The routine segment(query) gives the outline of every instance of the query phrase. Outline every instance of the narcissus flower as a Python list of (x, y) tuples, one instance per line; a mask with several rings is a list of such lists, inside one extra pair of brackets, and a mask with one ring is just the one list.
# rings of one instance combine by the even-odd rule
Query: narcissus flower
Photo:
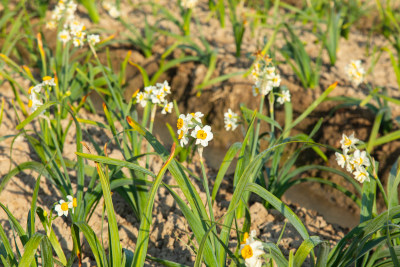
[(63, 30), (59, 32), (58, 37), (61, 42), (65, 44), (66, 43), (71, 39), (71, 37), (69, 31), (65, 30)]
[(170, 102), (169, 103), (166, 101), (165, 100), (163, 108), (161, 112), (163, 114), (171, 113), (172, 112), (173, 104), (174, 103)]
[(201, 127), (197, 125), (196, 126), (194, 130), (191, 134), (192, 137), (196, 139), (195, 145), (199, 144), (202, 145), (204, 147), (208, 146), (208, 142), (212, 140), (213, 138), (213, 134), (211, 131), (211, 127), (208, 125)]
[(246, 267), (261, 267), (262, 265), (262, 261), (260, 257), (260, 256), (264, 254), (263, 247), (262, 243), (261, 242), (254, 239), (256, 233), (253, 229), (249, 236), (246, 232), (244, 238), (241, 243), (240, 249), (240, 253), (243, 258), (245, 262)]
[(100, 42), (100, 36), (96, 34), (90, 34), (89, 36), (88, 34), (87, 40), (91, 45), (95, 45)]
[(281, 104), (283, 104), (285, 102), (290, 102), (291, 100), (291, 96), (289, 90), (285, 89), (287, 90), (282, 90), (281, 93), (277, 99), (277, 102)]
[(191, 114), (193, 121), (194, 119), (197, 123), (201, 123), (201, 119), (204, 115), (204, 114), (200, 112), (196, 112), (194, 113), (190, 113), (190, 116)]
[(349, 65), (346, 66), (345, 70), (351, 82), (356, 86), (357, 86), (362, 83), (363, 80), (365, 75), (365, 71), (361, 65), (361, 60), (352, 60)]
[(271, 61), (268, 57), (258, 56), (257, 60), (255, 61), (253, 69), (251, 75), (255, 81), (255, 83), (252, 88), (253, 95), (256, 96), (260, 94), (264, 96), (268, 94), (272, 91), (274, 87), (279, 87), (281, 80), (280, 75), (275, 72), (275, 68), (272, 64)]
[(182, 7), (187, 8), (185, 9), (194, 8), (198, 1), (199, 0), (182, 0), (181, 3)]
[(62, 199), (59, 202), (59, 204), (55, 205), (55, 210), (60, 218), (61, 215), (68, 216), (68, 211), (73, 208), (73, 204), (72, 201), (69, 201), (67, 202)]
[(340, 142), (342, 146), (342, 149), (351, 148), (355, 148), (355, 144), (360, 140), (354, 137), (354, 133), (353, 132), (350, 136), (346, 136), (344, 133), (342, 136), (342, 140)]
[(228, 112), (225, 112), (224, 115), (224, 120), (225, 128), (227, 131), (232, 130), (232, 131), (236, 129), (238, 125), (238, 118), (239, 118), (237, 114), (232, 111), (231, 109), (228, 109)]
[(368, 172), (366, 171), (364, 167), (360, 167), (353, 173), (354, 175), (354, 177), (358, 182), (363, 183), (365, 181), (370, 181)]
[(360, 141), (356, 138), (355, 139), (354, 133), (348, 137), (344, 133), (341, 142), (343, 154), (336, 152), (335, 154), (338, 165), (345, 169), (349, 172), (353, 174), (355, 179), (362, 184), (365, 181), (370, 181), (368, 172), (366, 168), (370, 166), (371, 164), (366, 152), (367, 151), (361, 151), (355, 147), (355, 144)]

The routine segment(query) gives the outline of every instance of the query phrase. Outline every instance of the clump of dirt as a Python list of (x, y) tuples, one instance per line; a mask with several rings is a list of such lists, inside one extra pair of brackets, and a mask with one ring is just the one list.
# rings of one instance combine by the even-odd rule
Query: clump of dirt
[[(229, 107), (237, 113), (242, 103), (251, 109), (257, 109), (260, 99), (252, 97), (251, 88), (253, 82), (250, 78), (239, 75), (221, 83), (205, 87), (199, 96), (197, 87), (204, 79), (208, 68), (199, 62), (181, 63), (170, 69), (159, 78), (159, 82), (166, 80), (171, 84), (172, 95), (177, 102), (181, 113), (199, 111), (203, 112), (214, 133), (214, 140), (205, 153), (210, 181), (214, 179), (213, 169), (217, 169), (227, 149), (232, 143), (243, 140), (242, 134), (246, 129), (239, 129), (234, 132), (225, 132), (223, 124), (223, 114)], [(354, 88), (347, 79), (344, 69), (351, 59), (362, 59), (365, 66), (371, 66), (370, 48), (388, 46), (387, 42), (381, 36), (369, 36), (352, 29), (348, 40), (340, 39), (336, 66), (330, 66), (327, 52), (322, 53), (323, 61), (320, 83), (314, 90), (302, 88), (289, 65), (279, 53), (284, 43), (283, 32), (278, 35), (276, 41), (275, 62), (282, 78), (282, 84), (288, 87), (292, 95), (294, 118), (298, 116), (318, 98), (331, 83), (338, 82), (337, 87), (330, 96), (348, 96), (363, 99), (369, 94), (365, 87)], [(358, 209), (351, 200), (331, 188), (317, 184), (307, 184), (294, 187), (283, 198), (286, 203), (300, 203), (289, 205), (307, 227), (311, 235), (318, 235), (334, 244), (348, 231), (347, 227), (356, 225)], [(194, 15), (199, 17), (200, 24), (191, 23), (192, 37), (197, 43), (200, 35), (208, 32), (206, 38), (218, 53), (217, 66), (211, 78), (230, 73), (247, 71), (253, 62), (249, 56), (258, 50), (264, 38), (272, 36), (273, 29), (261, 27), (252, 32), (247, 23), (240, 57), (235, 57), (235, 48), (231, 23), (227, 19), (225, 28), (221, 28), (217, 19), (209, 16), (207, 1), (201, 1), (194, 11)], [(152, 232), (148, 251), (149, 255), (186, 264), (192, 264), (195, 257), (190, 242), (192, 233), (175, 202), (163, 187), (159, 189), (154, 207)], [(354, 130), (356, 137), (367, 142), (375, 116), (373, 112), (365, 107), (343, 107), (331, 112), (339, 103), (331, 100), (323, 103), (306, 119), (293, 130), (293, 134), (304, 132), (309, 133), (319, 119), (323, 117), (323, 123), (313, 140), (339, 149), (342, 133), (351, 134)], [(0, 202), (5, 204), (25, 227), (37, 173), (27, 171), (15, 176), (0, 195)], [(113, 45), (110, 49), (112, 67), (117, 70), (128, 52), (132, 51), (130, 60), (144, 67), (151, 76), (158, 70), (161, 55), (175, 40), (171, 37), (161, 36), (153, 48), (153, 55), (147, 58), (131, 43)], [(258, 230), (258, 236), (262, 241), (276, 242), (285, 224), (285, 218), (274, 210), (265, 210), (259, 202), (251, 204), (252, 229)], [(38, 160), (24, 138), (19, 136), (12, 144), (12, 137), (0, 142), (0, 173), (2, 177), (13, 167), (30, 160)], [(115, 194), (113, 198), (123, 247), (134, 251), (139, 224), (122, 198)], [(388, 54), (382, 54), (373, 71), (365, 79), (373, 86), (386, 86), (388, 95), (396, 98), (400, 97), (395, 75), (392, 70)], [(400, 141), (375, 148), (373, 156), (380, 162), (380, 177), (384, 179), (400, 152)], [(139, 8), (122, 1), (122, 16), (139, 29), (143, 29), (146, 16), (148, 23), (154, 23), (157, 19), (149, 8)], [(100, 8), (102, 20), (99, 25), (93, 25), (85, 15), (81, 17), (88, 29), (103, 28), (109, 33), (116, 35), (116, 39), (125, 37), (126, 30), (118, 21), (111, 18)], [(39, 194), (38, 205), (49, 208), (61, 197), (54, 185), (42, 178)], [(135, 67), (128, 65), (126, 72), (125, 96), (129, 101), (134, 91), (143, 87), (142, 77)], [(226, 177), (214, 208), (217, 217), (223, 216), (231, 200), (233, 189)], [(177, 118), (173, 115), (156, 118), (155, 134), (167, 147), (173, 142), (165, 127), (165, 122), (175, 125)], [(280, 245), (286, 256), (291, 249), (299, 248), (301, 238), (293, 227), (288, 223)], [(71, 221), (59, 218), (54, 223), (55, 231), (65, 250), (72, 250), (72, 239), (67, 235)], [(317, 163), (339, 168), (336, 163), (333, 150), (324, 150), (329, 159), (325, 163), (310, 151), (298, 161), (298, 166)], [(4, 136), (18, 134), (15, 127), (18, 123), (14, 112), (6, 112), (0, 130)], [(107, 224), (101, 224), (103, 202), (99, 204), (89, 224), (97, 234), (107, 236)], [(318, 57), (320, 43), (310, 31), (302, 31), (301, 39), (307, 43), (306, 48), (312, 58)], [(110, 133), (91, 126), (84, 126), (86, 138), (88, 133), (102, 144), (113, 138)], [(73, 127), (65, 143), (65, 157), (76, 161)], [(5, 110), (12, 110), (13, 93), (8, 84), (3, 83), (0, 93), (6, 100)], [(339, 176), (315, 171), (310, 174), (331, 180), (351, 189), (349, 183)], [(334, 208), (348, 213), (348, 223), (329, 217), (329, 213), (335, 213)], [(12, 232), (5, 213), (1, 211), (0, 220), (11, 240)], [(179, 15), (174, 1), (159, 0), (159, 3), (167, 7), (174, 15)], [(276, 106), (276, 118), (280, 125), (285, 125), (283, 107)], [(88, 245), (84, 249), (85, 265), (94, 265)], [(80, 117), (98, 121), (105, 121), (101, 115), (81, 113)], [(163, 21), (161, 26), (173, 33), (178, 33), (177, 25)], [(166, 61), (180, 57), (183, 53), (196, 55), (192, 50), (175, 51)], [(162, 160), (154, 158), (151, 168), (156, 172), (162, 166)], [(400, 107), (390, 104), (393, 117), (400, 115)], [(114, 147), (110, 146), (109, 157), (122, 157)], [(55, 39), (54, 33), (49, 32), (44, 37), (50, 45)], [(196, 156), (189, 168), (199, 173)], [(174, 179), (168, 173), (163, 181), (174, 186)], [(23, 88), (29, 88), (29, 82), (17, 79)], [(231, 247), (235, 247), (237, 241), (233, 230)], [(105, 62), (105, 51), (99, 51), (100, 59)], [(203, 192), (202, 185), (194, 182), (199, 192)], [(80, 5), (79, 12), (84, 15), (85, 11)], [(101, 101), (92, 101), (98, 104), (101, 111)], [(201, 193), (201, 198), (205, 201), (205, 194)], [(399, 129), (395, 123), (393, 129)]]

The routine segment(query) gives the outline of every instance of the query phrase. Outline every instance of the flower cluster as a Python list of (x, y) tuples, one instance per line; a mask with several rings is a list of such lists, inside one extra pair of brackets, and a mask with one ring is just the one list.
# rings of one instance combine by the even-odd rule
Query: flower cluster
[[(200, 112), (192, 113), (186, 115), (182, 114), (179, 117), (177, 121), (177, 128), (178, 138), (180, 141), (180, 145), (183, 146), (187, 145), (189, 141), (189, 137), (193, 137), (196, 141), (195, 142), (196, 146), (200, 144), (203, 148), (204, 147), (208, 146), (208, 142), (213, 139), (213, 134), (211, 131), (211, 127), (208, 125), (203, 126), (201, 119), (204, 115), (204, 114)], [(190, 130), (192, 130), (190, 134), (189, 133)]]
[[(272, 59), (267, 56), (263, 56), (259, 54), (254, 64), (253, 71), (252, 69), (251, 75), (255, 81), (255, 83), (252, 88), (253, 95), (256, 96), (260, 94), (264, 96), (270, 93), (275, 88), (280, 86), (281, 80), (280, 75), (276, 73), (276, 69), (272, 63)], [(285, 102), (290, 102), (291, 98), (290, 93), (288, 89), (282, 88), (280, 92), (276, 93), (278, 96), (277, 102), (281, 104)]]
[(49, 76), (45, 76), (44, 78), (43, 76), (43, 82), (35, 86), (31, 86), (28, 91), (29, 95), (29, 100), (28, 105), (32, 112), (36, 111), (36, 109), (43, 105), (42, 101), (44, 97), (42, 93), (42, 88), (46, 86), (56, 86), (54, 79)]
[(64, 1), (60, 0), (52, 12), (51, 20), (46, 23), (46, 27), (50, 29), (55, 29), (57, 26), (58, 22), (60, 22), (64, 17), (65, 19), (65, 24), (68, 24), (74, 20), (75, 20), (75, 12), (77, 8), (77, 4), (70, 0), (71, 1)]
[(243, 239), (240, 246), (240, 252), (242, 257), (244, 258), (246, 267), (261, 267), (262, 265), (262, 261), (260, 257), (264, 253), (263, 248), (263, 246), (261, 242), (254, 239), (256, 235), (256, 231), (252, 230), (250, 234), (250, 235), (246, 232), (244, 235)]
[(255, 82), (252, 88), (254, 97), (260, 94), (264, 96), (268, 94), (272, 91), (274, 87), (279, 87), (281, 80), (280, 75), (275, 72), (275, 68), (271, 62), (272, 60), (268, 57), (258, 56), (251, 74)]
[(353, 174), (355, 179), (362, 184), (365, 181), (369, 181), (369, 175), (366, 169), (370, 164), (370, 162), (365, 151), (361, 151), (357, 149), (355, 145), (360, 141), (356, 137), (355, 139), (354, 133), (349, 136), (344, 135), (343, 133), (342, 140), (340, 141), (343, 152), (342, 154), (337, 152), (335, 154), (338, 165), (345, 169), (349, 172)]
[(110, 2), (106, 1), (105, 0), (102, 4), (102, 6), (109, 14), (112, 18), (116, 18), (120, 17), (120, 12), (117, 8), (116, 5)]
[(194, 8), (198, 1), (199, 0), (181, 0), (181, 3), (182, 7), (186, 8), (187, 9)]
[(349, 65), (346, 66), (345, 70), (351, 82), (356, 86), (357, 86), (362, 83), (363, 80), (365, 75), (365, 71), (361, 65), (361, 60), (352, 60)]
[(72, 197), (73, 196), (69, 195), (67, 197), (67, 201), (65, 201), (62, 199), (58, 202), (60, 203), (55, 205), (55, 210), (57, 213), (57, 214), (59, 217), (63, 215), (66, 216), (68, 216), (68, 212), (71, 208), (73, 213), (75, 207), (76, 208), (77, 206), (77, 199)]
[(288, 89), (283, 89), (282, 87), (281, 93), (278, 93), (278, 95), (277, 102), (281, 104), (283, 104), (285, 102), (289, 102), (291, 101), (291, 97), (290, 93)]
[(65, 44), (71, 40), (72, 40), (74, 47), (82, 47), (86, 39), (90, 44), (94, 45), (100, 41), (99, 35), (94, 34), (88, 35), (85, 40), (86, 33), (84, 24), (76, 20), (74, 14), (78, 6), (72, 1), (67, 1), (67, 2), (60, 0), (57, 5), (53, 11), (52, 15), (52, 19), (46, 24), (46, 27), (52, 29), (56, 28), (57, 24), (65, 17), (63, 28), (64, 29), (59, 32), (58, 37), (61, 42)]
[(226, 131), (232, 130), (232, 131), (236, 129), (238, 125), (238, 122), (239, 116), (230, 109), (229, 108), (227, 113), (226, 111), (224, 114), (224, 122)]
[(136, 101), (144, 108), (150, 100), (152, 104), (158, 105), (162, 107), (162, 109), (161, 114), (172, 113), (173, 103), (169, 102), (165, 99), (167, 95), (171, 94), (171, 88), (166, 80), (162, 83), (158, 83), (154, 86), (148, 86), (144, 88), (144, 92), (139, 92), (136, 96)]

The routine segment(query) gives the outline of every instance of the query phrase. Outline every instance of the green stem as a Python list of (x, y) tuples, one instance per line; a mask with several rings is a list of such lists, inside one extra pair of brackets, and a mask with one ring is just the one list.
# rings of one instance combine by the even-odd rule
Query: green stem
[(384, 199), (384, 200), (386, 207), (389, 207), (388, 202), (387, 196), (384, 189), (382, 184), (381, 183), (380, 179), (378, 177), (374, 177), (374, 178), (376, 181), (381, 192)]
[[(157, 105), (153, 105), (153, 106), (151, 110), (151, 115), (149, 128), (149, 132), (152, 133), (154, 123), (155, 115), (157, 107)], [(151, 146), (149, 142), (147, 145), (146, 153), (147, 151), (146, 160), (146, 168), (149, 168), (149, 155), (150, 149)]]
[[(253, 140), (251, 154), (253, 158), (255, 154), (257, 146), (259, 133), (260, 129), (260, 124), (261, 120), (259, 119), (257, 119), (256, 131), (255, 132)], [(263, 96), (260, 101), (259, 112), (261, 114), (262, 114), (264, 103), (264, 96)]]
[[(273, 121), (274, 119), (274, 98), (275, 98), (273, 93), (272, 91), (269, 95), (269, 106), (270, 116)], [(271, 125), (271, 132), (274, 136), (274, 125)]]

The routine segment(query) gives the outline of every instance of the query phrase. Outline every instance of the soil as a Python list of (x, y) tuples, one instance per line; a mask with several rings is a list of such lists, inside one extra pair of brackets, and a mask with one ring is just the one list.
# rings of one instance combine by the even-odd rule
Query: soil
[[(208, 124), (212, 126), (214, 139), (204, 152), (210, 181), (214, 179), (218, 168), (229, 146), (235, 142), (243, 140), (242, 133), (245, 129), (239, 129), (234, 132), (225, 132), (223, 122), (223, 114), (229, 107), (238, 113), (241, 102), (251, 109), (258, 108), (259, 98), (255, 100), (251, 92), (252, 80), (248, 77), (236, 76), (224, 82), (206, 87), (199, 96), (196, 88), (206, 75), (207, 68), (199, 62), (181, 64), (162, 75), (158, 81), (168, 80), (171, 85), (173, 98), (177, 101), (181, 113), (200, 111), (204, 113)], [(344, 69), (351, 59), (361, 59), (366, 67), (372, 66), (373, 48), (389, 46), (382, 36), (369, 36), (356, 28), (352, 28), (348, 39), (340, 39), (336, 65), (330, 67), (328, 53), (322, 52), (323, 62), (320, 83), (315, 89), (304, 89), (290, 67), (278, 51), (285, 43), (282, 33), (278, 34), (276, 41), (275, 62), (282, 79), (282, 84), (288, 87), (292, 95), (294, 118), (298, 117), (331, 83), (338, 82), (338, 86), (329, 96), (348, 96), (363, 99), (369, 94), (365, 86), (355, 88), (347, 79)], [(316, 184), (308, 183), (293, 187), (282, 198), (300, 218), (309, 230), (310, 235), (317, 235), (333, 244), (357, 224), (359, 211), (352, 201), (332, 188)], [(249, 56), (262, 47), (263, 39), (272, 35), (273, 29), (259, 26), (253, 33), (250, 29), (251, 23), (247, 24), (240, 57), (236, 57), (232, 26), (227, 18), (225, 28), (221, 28), (215, 16), (209, 16), (207, 1), (200, 1), (194, 12), (200, 23), (191, 22), (192, 39), (199, 43), (199, 36), (203, 34), (212, 47), (218, 51), (217, 65), (212, 78), (229, 73), (248, 70), (252, 62)], [(189, 244), (191, 230), (173, 199), (163, 187), (157, 193), (153, 216), (153, 223), (148, 251), (149, 255), (193, 266), (195, 255)], [(343, 107), (330, 113), (339, 103), (332, 101), (322, 103), (312, 114), (293, 130), (293, 134), (304, 132), (309, 133), (319, 119), (323, 117), (323, 123), (313, 141), (339, 148), (342, 133), (350, 134), (354, 132), (358, 139), (367, 141), (375, 116), (370, 109), (363, 107)], [(14, 177), (0, 195), (0, 202), (7, 206), (25, 228), (37, 174), (27, 171)], [(151, 74), (157, 70), (159, 60), (166, 47), (174, 42), (173, 38), (161, 36), (153, 47), (153, 55), (147, 59), (131, 44), (115, 44), (110, 48), (113, 68), (117, 70), (128, 51), (132, 51), (130, 60), (144, 67)], [(275, 210), (267, 210), (258, 202), (251, 201), (250, 208), (252, 221), (251, 228), (257, 230), (258, 237), (263, 241), (276, 242), (285, 224), (285, 218)], [(38, 159), (24, 138), (20, 135), (17, 139), (8, 138), (0, 142), (0, 176), (4, 176), (12, 168), (24, 162)], [(139, 223), (131, 213), (128, 206), (117, 193), (113, 197), (123, 247), (134, 251)], [(386, 87), (388, 96), (400, 98), (399, 88), (387, 53), (383, 53), (365, 80), (373, 87), (378, 86)], [(380, 164), (379, 175), (384, 183), (390, 169), (400, 154), (400, 141), (373, 148), (373, 156)], [(126, 30), (118, 21), (113, 19), (100, 7), (102, 21), (97, 25), (90, 22), (84, 8), (80, 5), (79, 14), (88, 29), (105, 29), (105, 35), (115, 34), (117, 39), (125, 39)], [(8, 83), (2, 83), (0, 94), (6, 101), (4, 117), (0, 129), (2, 136), (18, 134), (14, 127), (19, 123), (11, 105), (15, 97)], [(143, 29), (145, 16), (151, 25), (157, 19), (147, 6), (129, 5), (129, 1), (122, 1), (122, 17), (139, 29)], [(225, 213), (232, 195), (232, 169), (223, 182), (214, 211), (217, 218)], [(42, 178), (37, 204), (49, 210), (60, 197), (57, 188)], [(65, 251), (71, 251), (72, 241), (69, 235), (70, 220), (58, 217), (54, 222), (53, 226)], [(286, 257), (290, 250), (298, 248), (303, 240), (289, 223), (279, 244)], [(157, 117), (154, 132), (166, 147), (171, 146), (172, 140), (165, 126), (165, 121), (175, 126), (176, 118), (173, 114), (166, 117)], [(144, 87), (138, 70), (128, 65), (126, 76), (126, 99), (130, 98), (133, 92)], [(309, 164), (320, 164), (338, 168), (333, 151), (325, 150), (329, 160), (325, 163), (311, 151), (301, 157), (298, 166)], [(318, 56), (320, 44), (306, 24), (301, 26), (307, 30), (302, 30), (301, 39), (307, 44), (306, 49), (313, 59)], [(99, 237), (103, 230), (106, 244), (107, 224), (101, 225), (103, 203), (100, 203), (89, 223)], [(101, 143), (106, 143), (112, 135), (93, 126), (85, 126), (86, 134), (91, 134)], [(76, 160), (74, 135), (72, 128), (65, 144), (64, 157)], [(339, 176), (316, 171), (307, 175), (325, 178), (349, 188), (350, 184)], [(98, 105), (99, 114), (93, 114), (82, 111), (80, 117), (98, 121), (106, 121), (101, 112), (101, 104), (94, 95), (91, 100)], [(0, 211), (0, 221), (10, 239), (13, 235), (5, 213)], [(90, 248), (86, 245), (83, 252), (85, 266), (91, 266), (95, 264), (90, 252)], [(160, 0), (159, 3), (178, 16), (175, 1)], [(171, 22), (161, 21), (160, 26), (177, 34), (180, 30)], [(159, 158), (153, 158), (151, 166), (152, 171), (157, 172), (163, 163)], [(187, 167), (198, 173), (200, 169), (197, 155)], [(283, 108), (277, 106), (276, 117), (279, 124), (284, 125)], [(54, 33), (48, 31), (44, 37), (50, 47), (54, 44)], [(400, 107), (390, 104), (393, 119), (400, 115)], [(163, 181), (171, 185), (175, 183), (168, 171)], [(29, 88), (29, 82), (15, 77), (23, 88)], [(122, 158), (111, 146), (109, 153), (110, 157)], [(232, 231), (232, 248), (237, 242), (234, 231)], [(178, 57), (182, 51), (173, 53), (169, 60)], [(195, 183), (199, 192), (204, 192), (202, 185)], [(105, 51), (99, 51), (100, 58), (105, 59)], [(392, 130), (400, 128), (395, 122)], [(150, 266), (155, 266), (155, 262), (146, 262)], [(243, 12), (254, 12), (243, 7)], [(28, 127), (37, 127), (36, 121)], [(205, 193), (200, 195), (205, 201)], [(28, 99), (22, 98), (25, 104)]]

